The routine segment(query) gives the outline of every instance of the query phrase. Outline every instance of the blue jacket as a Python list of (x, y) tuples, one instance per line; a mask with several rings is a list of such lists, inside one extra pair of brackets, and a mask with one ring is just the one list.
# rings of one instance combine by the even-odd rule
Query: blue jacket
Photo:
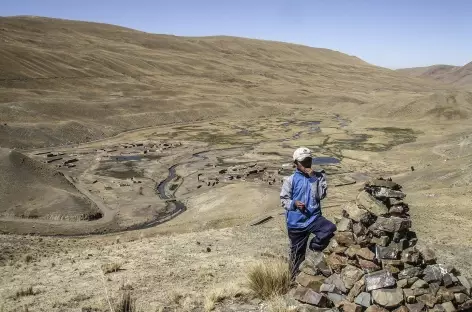
[[(299, 229), (306, 229), (317, 217), (321, 215), (321, 208), (320, 201), (325, 198), (327, 191), (327, 183), (324, 173), (316, 172), (314, 176), (310, 177), (296, 169), (295, 173), (288, 177), (284, 178), (284, 180), (280, 196), (282, 206), (286, 211), (286, 219), (288, 228)], [(306, 210), (302, 213), (295, 205), (295, 200), (305, 203)]]

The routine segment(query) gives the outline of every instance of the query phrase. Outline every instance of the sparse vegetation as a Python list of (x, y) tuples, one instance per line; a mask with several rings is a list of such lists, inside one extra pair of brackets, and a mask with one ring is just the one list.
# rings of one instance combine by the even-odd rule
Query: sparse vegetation
[(27, 263), (29, 263), (33, 261), (33, 259), (32, 255), (28, 254), (26, 256), (25, 254), (24, 261)]
[(130, 292), (126, 291), (127, 292), (124, 292), (121, 299), (115, 308), (115, 312), (137, 312), (136, 307), (135, 300), (132, 296)]
[(24, 289), (23, 288), (17, 291), (15, 296), (18, 298), (22, 297), (35, 295), (35, 293), (32, 286), (30, 286)]
[(101, 268), (104, 274), (106, 274), (116, 272), (120, 270), (122, 265), (121, 263), (115, 262), (111, 262), (109, 263), (103, 264)]
[(274, 297), (268, 304), (267, 309), (268, 307), (268, 312), (299, 312), (298, 307), (289, 303), (286, 298), (282, 297)]
[(269, 299), (284, 294), (289, 290), (291, 283), (289, 266), (287, 262), (276, 260), (271, 260), (273, 261), (261, 262), (255, 265), (249, 270), (248, 275), (249, 288), (254, 292), (256, 296), (262, 299)]
[(248, 293), (243, 288), (233, 284), (229, 286), (220, 288), (213, 289), (212, 291), (205, 296), (204, 301), (204, 310), (207, 312), (212, 311), (216, 308), (216, 304), (221, 302), (226, 299), (235, 298), (239, 298), (243, 300), (248, 298)]

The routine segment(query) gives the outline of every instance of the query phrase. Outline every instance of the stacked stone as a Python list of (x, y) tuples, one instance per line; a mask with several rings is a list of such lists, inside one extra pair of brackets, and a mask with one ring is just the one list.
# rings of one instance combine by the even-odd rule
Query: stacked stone
[(338, 311), (369, 312), (392, 311), (400, 312), (443, 311), (447, 312), (460, 311), (472, 311), (471, 282), (468, 278), (460, 275), (450, 266), (436, 263), (434, 252), (428, 249), (420, 249), (416, 247), (417, 239), (415, 233), (411, 231), (411, 221), (408, 213), (409, 207), (403, 200), (406, 196), (397, 183), (380, 178), (366, 183), (364, 188), (357, 197), (356, 202), (345, 206), (343, 210), (343, 217), (337, 220), (337, 232), (324, 253), (310, 252), (300, 268), (301, 271), (296, 280), (298, 286), (294, 293), (294, 298), (312, 308), (308, 311)]

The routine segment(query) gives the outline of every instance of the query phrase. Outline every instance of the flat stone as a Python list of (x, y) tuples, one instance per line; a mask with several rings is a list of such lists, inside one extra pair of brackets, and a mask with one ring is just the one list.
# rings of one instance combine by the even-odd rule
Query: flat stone
[(341, 232), (350, 231), (352, 230), (352, 220), (348, 218), (342, 218), (337, 224), (336, 223), (337, 231)]
[(302, 272), (306, 274), (314, 276), (319, 275), (320, 271), (319, 272), (318, 268), (314, 267), (307, 261), (303, 261), (299, 268), (301, 272)]
[(385, 247), (388, 246), (389, 242), (390, 242), (390, 238), (387, 236), (383, 236), (379, 237), (373, 237), (371, 240), (372, 243), (377, 245), (381, 247)]
[(354, 244), (355, 244), (355, 240), (354, 236), (352, 232), (338, 232), (335, 234), (335, 238), (339, 245), (346, 246), (348, 247)]
[(394, 190), (400, 190), (401, 188), (402, 187), (398, 184), (390, 180), (378, 179), (373, 179), (371, 180), (366, 182), (365, 184), (366, 186), (375, 187), (383, 187), (388, 188)]
[(466, 293), (466, 288), (461, 285), (457, 285), (455, 286), (454, 286), (447, 288), (448, 290), (449, 291), (453, 293)]
[(403, 288), (403, 292), (406, 298), (407, 297), (415, 297), (430, 293), (429, 292), (429, 290), (424, 288), (417, 288), (413, 289), (409, 288), (405, 288), (404, 290)]
[(357, 256), (366, 260), (372, 261), (375, 259), (375, 255), (372, 251), (367, 248), (364, 247), (364, 248), (359, 249), (356, 253)]
[(314, 276), (301, 272), (300, 273), (296, 278), (296, 282), (302, 286), (308, 288), (309, 288), (317, 292), (319, 292), (325, 278), (324, 276)]
[(446, 312), (455, 312), (456, 310), (456, 309), (453, 304), (453, 303), (449, 301), (447, 302), (443, 302), (442, 305)]
[(435, 254), (434, 251), (429, 248), (424, 248), (420, 250), (421, 256), (425, 264), (435, 264), (437, 259)]
[(398, 308), (392, 311), (395, 312), (409, 312), (408, 308), (405, 306), (403, 305)]
[(397, 249), (389, 246), (387, 247), (382, 247), (378, 245), (377, 245), (375, 251), (376, 249), (376, 258), (380, 260), (383, 259), (390, 259), (394, 260), (398, 259), (398, 257), (400, 252), (401, 251)]
[(388, 310), (384, 308), (377, 305), (373, 305), (369, 307), (363, 312), (389, 312)]
[(423, 278), (426, 282), (431, 283), (429, 282), (441, 281), (443, 276), (448, 273), (452, 273), (452, 268), (441, 264), (435, 264), (431, 265), (427, 265), (423, 272), (424, 276)]
[(423, 270), (419, 267), (411, 267), (406, 269), (405, 269), (400, 272), (399, 271), (398, 278), (401, 279), (410, 278), (420, 276), (423, 272)]
[(406, 196), (407, 195), (400, 191), (389, 189), (384, 187), (380, 187), (373, 190), (373, 196), (383, 198), (389, 198), (402, 199), (406, 197)]
[(348, 300), (351, 302), (353, 302), (356, 297), (362, 292), (365, 290), (365, 279), (363, 278), (356, 282), (349, 292), (347, 299)]
[(336, 285), (323, 283), (320, 287), (320, 292), (335, 292), (336, 287), (334, 286)]
[(340, 275), (341, 274), (332, 274), (331, 276), (326, 279), (325, 280), (325, 284), (330, 284), (335, 285), (336, 289), (337, 289), (342, 293), (344, 294), (348, 292)]
[(459, 304), (461, 304), (468, 300), (469, 298), (466, 294), (462, 293), (455, 293), (454, 296), (455, 298), (455, 302)]
[(382, 288), (393, 286), (395, 285), (396, 281), (392, 274), (390, 272), (383, 270), (371, 273), (365, 275), (366, 291), (370, 291)]
[(466, 290), (466, 295), (467, 293), (470, 297), (471, 293), (472, 284), (471, 282), (467, 277), (463, 276), (457, 276), (458, 280), (459, 280), (460, 284), (464, 286)]
[(331, 269), (328, 266), (326, 262), (324, 254), (322, 252), (318, 252), (308, 251), (304, 263), (307, 262), (316, 272), (317, 273), (313, 275), (318, 275), (319, 271), (320, 272), (326, 277), (331, 275), (332, 273)]
[(412, 285), (420, 278), (418, 277), (412, 277), (407, 279), (408, 283), (408, 286), (411, 287), (411, 285)]
[(408, 280), (406, 279), (401, 279), (397, 281), (397, 287), (402, 288), (404, 288), (408, 286)]
[(352, 230), (355, 235), (358, 236), (366, 235), (368, 231), (368, 230), (362, 223), (358, 222), (357, 222), (352, 225)]
[(356, 298), (354, 302), (356, 304), (367, 308), (367, 307), (371, 306), (371, 294), (366, 292), (361, 292)]
[(346, 299), (346, 296), (341, 294), (333, 293), (328, 293), (327, 295), (328, 299), (332, 301), (335, 306), (339, 306), (340, 303)]
[(364, 276), (364, 272), (360, 269), (356, 267), (351, 265), (347, 265), (347, 266), (343, 268), (341, 273), (341, 277), (345, 286), (347, 289), (351, 289), (358, 280), (360, 279)]
[(346, 255), (350, 258), (354, 258), (359, 250), (361, 249), (360, 245), (350, 245), (345, 252), (345, 256)]
[(327, 301), (325, 296), (322, 295), (316, 292), (311, 289), (299, 286), (295, 291), (293, 295), (294, 299), (295, 299), (303, 303), (306, 303), (320, 307), (325, 307)]
[(378, 217), (374, 224), (372, 224), (369, 228), (370, 231), (381, 231), (391, 233), (402, 231), (404, 231), (410, 228), (411, 226), (411, 220), (409, 219), (397, 217), (392, 217), (388, 218), (382, 217)]
[(371, 217), (371, 215), (367, 210), (359, 208), (356, 204), (352, 203), (349, 203), (343, 206), (343, 213), (348, 214), (349, 218), (356, 222), (361, 222), (365, 224), (366, 224), (370, 223)]
[(420, 261), (420, 252), (414, 247), (413, 247), (403, 250), (401, 260), (406, 263), (414, 264), (418, 264)]
[(388, 208), (380, 201), (376, 199), (371, 195), (365, 191), (361, 191), (357, 197), (356, 202), (359, 207), (364, 209), (368, 211), (374, 215), (379, 216), (383, 215), (388, 214)]
[(376, 289), (372, 291), (372, 297), (374, 301), (375, 302), (381, 306), (388, 308), (394, 308), (402, 304), (404, 300), (403, 294), (402, 290), (397, 288), (398, 289)]
[(429, 288), (429, 284), (424, 281), (425, 280), (419, 279), (417, 281), (413, 283), (411, 287), (412, 289), (419, 288)]
[(331, 254), (331, 255), (326, 258), (326, 262), (329, 267), (335, 272), (337, 273), (341, 272), (342, 268), (348, 264), (348, 258), (344, 257), (334, 253)]
[(454, 300), (454, 292), (453, 292), (446, 288), (441, 286), (438, 291), (436, 295), (437, 299), (438, 297), (438, 302), (446, 302)]
[(371, 242), (371, 238), (370, 237), (366, 235), (361, 235), (363, 236), (357, 236), (356, 239), (356, 243), (362, 247), (364, 247), (368, 246)]
[(406, 306), (409, 312), (420, 312), (425, 311), (425, 304), (421, 302), (417, 303), (411, 304), (406, 304)]
[(430, 308), (433, 308), (434, 306), (437, 302), (436, 296), (434, 296), (431, 294), (424, 294), (422, 295), (417, 297), (416, 300), (423, 303)]
[(343, 302), (341, 306), (343, 312), (361, 312), (362, 310), (361, 306), (358, 305), (354, 303), (349, 302), (345, 301), (347, 302)]
[(445, 287), (449, 287), (453, 286), (454, 282), (453, 282), (451, 274), (445, 274), (443, 277), (443, 284)]
[(360, 267), (365, 271), (371, 273), (377, 271), (379, 271), (381, 268), (376, 264), (374, 262), (362, 259), (359, 259), (358, 262)]

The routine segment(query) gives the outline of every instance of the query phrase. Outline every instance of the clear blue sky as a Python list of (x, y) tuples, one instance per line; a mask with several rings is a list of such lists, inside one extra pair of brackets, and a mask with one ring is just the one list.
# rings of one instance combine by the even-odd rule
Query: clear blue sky
[(191, 36), (226, 35), (265, 39), (298, 43), (316, 47), (329, 48), (357, 56), (371, 63), (386, 67), (395, 68), (441, 64), (464, 65), (472, 60), (472, 1), (464, 0), (262, 0), (98, 0), (0, 0), (0, 16), (23, 15), (33, 15), (102, 22), (125, 26), (149, 32)]

